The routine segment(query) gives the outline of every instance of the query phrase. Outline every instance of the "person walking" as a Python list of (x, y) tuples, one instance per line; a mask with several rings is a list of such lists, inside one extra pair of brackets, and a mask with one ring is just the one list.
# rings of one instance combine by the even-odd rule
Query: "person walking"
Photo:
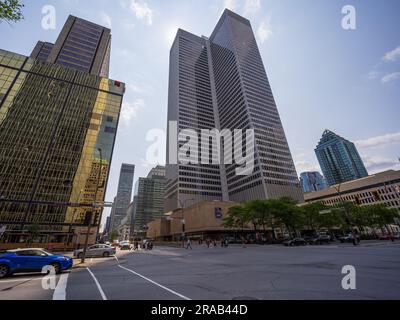
[(190, 238), (187, 239), (186, 249), (189, 249), (189, 247), (192, 251), (193, 247), (192, 249), (192, 243)]

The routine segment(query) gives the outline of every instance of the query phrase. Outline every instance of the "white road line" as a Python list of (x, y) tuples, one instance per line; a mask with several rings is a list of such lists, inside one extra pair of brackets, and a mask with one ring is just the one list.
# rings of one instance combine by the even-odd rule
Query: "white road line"
[(53, 300), (66, 300), (66, 290), (69, 273), (65, 273), (60, 276), (60, 277), (57, 285), (53, 295)]
[(117, 256), (115, 254), (114, 257), (116, 260), (119, 265), (119, 260)]
[(87, 268), (88, 271), (93, 278), (101, 295), (103, 300), (107, 300), (107, 298), (100, 285), (97, 279), (94, 274), (93, 274), (89, 268)]
[(26, 279), (10, 280), (2, 280), (1, 279), (0, 284), (5, 283), (23, 282), (30, 281), (38, 281), (44, 279), (42, 278), (24, 278)]
[(117, 265), (121, 268), (138, 276), (161, 288), (181, 298), (185, 300), (193, 300), (189, 298), (174, 291), (144, 276), (134, 271), (124, 267), (120, 265)]

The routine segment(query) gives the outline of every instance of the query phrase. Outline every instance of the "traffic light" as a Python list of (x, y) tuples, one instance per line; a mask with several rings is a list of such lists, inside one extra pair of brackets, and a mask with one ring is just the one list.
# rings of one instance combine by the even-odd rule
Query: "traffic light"
[(100, 223), (99, 219), (100, 217), (100, 213), (98, 212), (96, 212), (94, 218), (94, 220), (93, 225), (98, 226)]

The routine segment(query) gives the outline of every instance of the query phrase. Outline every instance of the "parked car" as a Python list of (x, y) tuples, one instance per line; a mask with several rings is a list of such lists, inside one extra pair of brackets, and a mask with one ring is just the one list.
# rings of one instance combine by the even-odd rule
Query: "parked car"
[(347, 234), (347, 235), (340, 237), (339, 240), (341, 243), (348, 243), (346, 242), (350, 243), (353, 242), (353, 238), (352, 234)]
[(323, 235), (319, 235), (314, 238), (311, 239), (307, 242), (311, 245), (314, 245), (329, 244), (331, 240), (331, 239), (330, 235), (326, 235), (327, 234)]
[(119, 248), (122, 250), (131, 250), (131, 245), (129, 241), (122, 241), (121, 243), (120, 241)]
[[(97, 244), (91, 246), (87, 248), (86, 255), (86, 257), (108, 257), (112, 256), (116, 254), (116, 248), (103, 244)], [(83, 249), (79, 249), (74, 251), (74, 257), (81, 259), (83, 256)]]
[(119, 245), (119, 240), (114, 240), (111, 245), (111, 246), (116, 247), (120, 246)]
[(45, 266), (52, 266), (57, 274), (65, 270), (72, 268), (73, 264), (72, 258), (62, 255), (53, 254), (39, 248), (31, 248), (27, 249), (19, 249), (6, 251), (6, 253), (0, 255), (0, 279), (16, 273), (29, 272), (41, 272)]
[(304, 246), (308, 243), (304, 240), (306, 239), (300, 238), (293, 238), (295, 239), (288, 240), (283, 242), (284, 245), (287, 246)]
[(390, 234), (382, 234), (380, 235), (379, 235), (378, 239), (381, 240), (389, 240), (394, 241), (395, 237), (394, 235)]

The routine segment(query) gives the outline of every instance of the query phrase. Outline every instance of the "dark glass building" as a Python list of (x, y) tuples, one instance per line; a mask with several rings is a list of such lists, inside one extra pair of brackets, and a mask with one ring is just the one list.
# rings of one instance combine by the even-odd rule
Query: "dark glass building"
[(71, 236), (78, 233), (87, 218), (87, 213), (92, 213), (92, 223), (97, 226), (101, 218), (101, 208), (93, 209), (92, 203), (104, 201), (105, 194), (125, 85), (119, 82), (100, 77), (61, 66), (36, 60), (0, 49), (0, 225), (7, 225), (7, 231), (3, 238), (4, 242), (28, 238), (31, 226), (39, 227), (39, 235), (35, 241), (62, 242)]
[(325, 189), (328, 187), (326, 182), (323, 176), (318, 172), (302, 172), (300, 176), (300, 180), (302, 188), (304, 193), (313, 192)]
[(146, 178), (140, 178), (136, 185), (134, 201), (133, 228), (135, 232), (140, 232), (144, 231), (144, 227), (150, 222), (163, 216), (164, 214), (164, 198), (166, 181), (165, 176), (165, 167), (157, 166), (156, 168), (152, 169)]
[(102, 26), (93, 23), (73, 16), (69, 16), (59, 36), (54, 45), (49, 43), (38, 42), (30, 57), (46, 61), (52, 63), (58, 64), (63, 66), (103, 77), (109, 77), (110, 56), (111, 44), (111, 30)]
[(200, 37), (179, 29), (170, 53), (170, 69), (168, 115), (168, 124), (169, 130), (171, 121), (177, 122), (178, 131), (185, 129), (193, 129), (197, 131), (204, 129), (227, 129), (232, 132), (236, 129), (255, 129), (254, 170), (247, 175), (236, 175), (237, 164), (217, 165), (210, 164), (176, 165), (170, 160), (175, 157), (171, 153), (169, 142), (167, 149), (167, 174), (168, 183), (166, 191), (165, 210), (169, 211), (203, 201), (213, 200), (234, 201), (238, 202), (255, 199), (277, 198), (287, 196), (302, 202), (303, 195), (283, 127), (251, 25), (248, 20), (226, 9), (210, 38)]
[(117, 231), (122, 221), (127, 215), (127, 210), (131, 202), (132, 198), (133, 182), (134, 178), (135, 166), (130, 164), (122, 164), (120, 172), (117, 194), (116, 198), (115, 196), (114, 206), (111, 217), (111, 231)]
[(33, 59), (35, 59), (43, 61), (47, 61), (48, 57), (49, 57), (50, 53), (54, 46), (54, 44), (46, 42), (39, 41), (36, 45), (30, 57)]
[(368, 176), (367, 171), (359, 154), (354, 144), (329, 130), (325, 130), (321, 139), (315, 151), (318, 160), (325, 178), (329, 186), (362, 178)]

